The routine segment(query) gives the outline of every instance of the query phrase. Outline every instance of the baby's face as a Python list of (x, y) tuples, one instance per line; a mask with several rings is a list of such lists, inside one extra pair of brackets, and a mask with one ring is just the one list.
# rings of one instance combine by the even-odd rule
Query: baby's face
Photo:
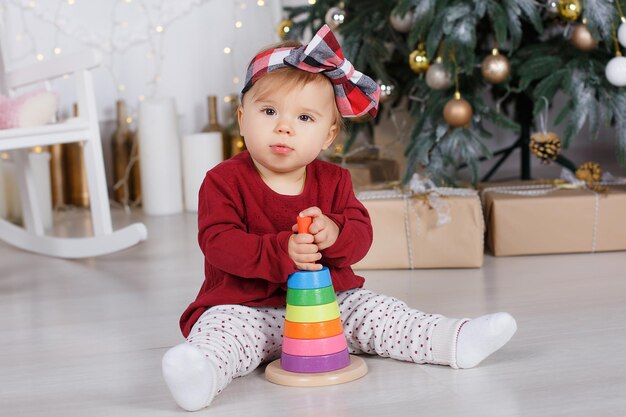
[[(273, 173), (290, 173), (298, 170), (310, 163), (319, 155), (320, 151), (328, 148), (336, 136), (338, 129), (335, 119), (335, 111), (336, 107), (332, 85), (327, 82), (313, 82), (290, 89), (277, 87), (269, 89), (262, 88), (264, 80), (260, 79), (245, 95), (238, 114), (241, 133), (245, 139), (246, 145), (254, 161)], [(260, 89), (264, 94), (257, 94)]]

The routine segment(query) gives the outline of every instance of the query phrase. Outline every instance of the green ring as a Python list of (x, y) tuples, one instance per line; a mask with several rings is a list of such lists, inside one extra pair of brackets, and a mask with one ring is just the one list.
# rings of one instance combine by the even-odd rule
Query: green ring
[(287, 292), (287, 304), (298, 306), (310, 306), (326, 304), (330, 303), (336, 300), (334, 289), (332, 285), (329, 286), (315, 289), (297, 289), (289, 288)]

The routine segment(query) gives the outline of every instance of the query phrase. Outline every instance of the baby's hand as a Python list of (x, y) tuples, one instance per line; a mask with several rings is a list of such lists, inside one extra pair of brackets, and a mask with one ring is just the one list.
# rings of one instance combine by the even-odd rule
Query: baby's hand
[(310, 234), (303, 233), (305, 234), (292, 234), (288, 243), (288, 253), (290, 257), (295, 263), (297, 268), (301, 270), (307, 270), (312, 271), (321, 270), (323, 265), (314, 263), (322, 257), (317, 245), (313, 243), (314, 237)]
[[(317, 207), (311, 207), (302, 211), (299, 215), (301, 217), (312, 217), (312, 223), (309, 227), (309, 231), (313, 236), (313, 241), (317, 246), (320, 251), (321, 251), (333, 245), (337, 239), (339, 234), (339, 229), (335, 222), (322, 213), (322, 211)], [(294, 225), (293, 231), (297, 231), (297, 225)]]

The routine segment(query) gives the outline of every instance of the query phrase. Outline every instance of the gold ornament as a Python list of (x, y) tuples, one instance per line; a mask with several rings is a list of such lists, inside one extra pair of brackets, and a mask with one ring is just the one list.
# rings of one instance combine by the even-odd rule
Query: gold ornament
[(290, 19), (284, 19), (279, 22), (279, 23), (276, 28), (278, 36), (283, 40), (285, 40), (288, 36), (293, 26), (293, 21)]
[(484, 78), (490, 83), (497, 84), (506, 80), (510, 74), (510, 64), (507, 58), (499, 53), (498, 49), (494, 48), (491, 55), (487, 56), (483, 61), (481, 65), (481, 71)]
[(578, 49), (582, 51), (589, 51), (594, 49), (597, 45), (597, 41), (593, 37), (585, 23), (576, 24), (572, 32), (571, 40), (573, 45)]
[(577, 179), (587, 182), (589, 184), (594, 182), (598, 182), (601, 180), (602, 172), (600, 165), (598, 163), (590, 161), (583, 164), (576, 170), (575, 175)]
[(420, 43), (417, 49), (412, 52), (409, 57), (409, 64), (412, 71), (418, 74), (424, 73), (428, 70), (429, 66), (429, 61), (426, 55), (426, 51), (425, 51), (423, 43)]
[(462, 98), (458, 92), (456, 92), (454, 98), (447, 102), (445, 106), (444, 105), (443, 116), (444, 120), (452, 127), (460, 127), (469, 125), (473, 114), (472, 108), (469, 102)]
[(560, 153), (561, 149), (561, 141), (557, 134), (553, 132), (549, 132), (545, 133), (541, 132), (537, 132), (531, 135), (529, 147), (532, 153), (541, 159), (541, 164), (549, 164), (550, 162), (555, 160)]
[(576, 21), (579, 17), (582, 11), (582, 6), (580, 0), (560, 0), (558, 6), (558, 11), (560, 16), (564, 19), (570, 21)]

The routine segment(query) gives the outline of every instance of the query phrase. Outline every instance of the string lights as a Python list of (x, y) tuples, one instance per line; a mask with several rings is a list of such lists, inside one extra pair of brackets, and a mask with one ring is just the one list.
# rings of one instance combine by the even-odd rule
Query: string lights
[[(11, 64), (21, 66), (34, 61), (44, 61), (66, 53), (66, 49), (62, 47), (61, 42), (63, 36), (101, 53), (103, 57), (101, 66), (110, 77), (115, 88), (116, 99), (125, 99), (129, 104), (129, 118), (136, 119), (139, 102), (156, 96), (162, 76), (164, 58), (163, 49), (163, 40), (170, 26), (177, 21), (191, 14), (193, 10), (211, 2), (211, 0), (117, 0), (111, 1), (110, 20), (112, 24), (109, 30), (101, 30), (98, 25), (87, 25), (75, 10), (81, 3), (88, 4), (89, 0), (6, 0), (4, 7), (0, 9), (0, 15), (11, 12), (20, 16), (18, 22), (12, 29), (16, 31), (8, 37), (18, 44), (12, 49), (19, 55), (9, 56)], [(231, 41), (237, 39), (236, 31), (243, 28), (246, 20), (254, 18), (254, 10), (249, 10), (249, 3), (253, 7), (266, 7), (270, 0), (240, 0), (235, 2), (231, 38), (224, 37), (223, 53), (224, 57), (229, 56), (232, 67), (232, 82), (236, 85), (242, 80), (234, 61), (237, 50)], [(124, 79), (124, 71), (121, 63), (126, 53), (135, 46), (145, 46), (148, 50), (144, 56), (149, 63), (143, 86), (135, 96), (137, 90), (128, 88), (128, 80)], [(38, 26), (37, 34), (41, 32), (41, 23), (48, 25), (53, 31), (53, 36), (39, 39), (34, 35), (33, 27)], [(51, 38), (53, 43), (52, 49), (45, 48), (45, 44), (49, 44)]]
[[(46, 61), (80, 49), (88, 48), (98, 51), (103, 58), (99, 70), (111, 83), (100, 83), (109, 87), (107, 102), (123, 100), (127, 103), (126, 122), (130, 125), (137, 122), (139, 105), (142, 101), (156, 97), (172, 86), (162, 85), (165, 57), (164, 42), (172, 25), (193, 14), (199, 8), (213, 3), (213, 7), (223, 7), (222, 0), (109, 0), (96, 4), (91, 0), (0, 0), (0, 19), (8, 24), (5, 28), (7, 51), (3, 51), (10, 67), (22, 67), (34, 62)], [(243, 54), (242, 49), (249, 46), (241, 38), (246, 36), (241, 29), (258, 26), (258, 8), (274, 7), (274, 14), (279, 16), (280, 4), (279, 0), (233, 0), (230, 4), (232, 22), (215, 27), (217, 42), (208, 53), (220, 55), (220, 67), (231, 69), (222, 74), (228, 82), (233, 82), (232, 91), (240, 90), (243, 76), (249, 53)], [(128, 160), (124, 177), (114, 184), (114, 190), (123, 186), (127, 197), (131, 167), (138, 157)], [(56, 82), (59, 91), (64, 91), (63, 81), (70, 78), (66, 75)], [(129, 200), (121, 202), (125, 209), (129, 210)], [(139, 66), (138, 71), (131, 71), (131, 66)], [(94, 23), (94, 14), (98, 20)]]

